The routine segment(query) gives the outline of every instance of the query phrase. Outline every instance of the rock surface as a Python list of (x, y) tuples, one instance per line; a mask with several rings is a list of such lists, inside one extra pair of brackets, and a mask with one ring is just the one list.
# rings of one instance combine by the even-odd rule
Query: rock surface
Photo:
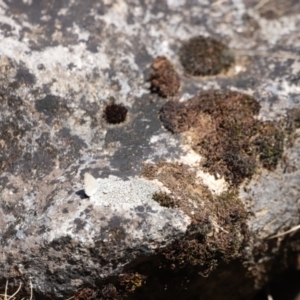
[[(258, 288), (272, 277), (274, 267), (283, 268), (287, 263), (297, 268), (296, 258), (299, 251), (299, 234), (269, 241), (269, 236), (299, 224), (300, 140), (299, 136), (300, 70), (299, 42), (300, 6), (294, 1), (269, 0), (267, 4), (253, 0), (217, 1), (147, 0), (139, 2), (115, 0), (96, 1), (2, 0), (0, 4), (0, 217), (1, 249), (0, 270), (3, 287), (7, 279), (16, 286), (21, 279), (28, 290), (31, 281), (36, 299), (63, 299), (73, 296), (78, 300), (88, 296), (106, 299), (121, 299), (126, 295), (131, 299), (201, 299), (249, 299), (255, 294), (254, 283)], [(257, 164), (252, 174), (236, 186), (202, 164), (209, 160), (193, 142), (196, 130), (188, 128), (180, 133), (173, 134), (164, 127), (160, 119), (160, 111), (167, 101), (184, 103), (202, 91), (211, 89), (235, 91), (250, 95), (258, 101), (260, 108), (255, 118), (261, 122), (273, 122), (282, 130), (284, 147), (273, 169)], [(180, 62), (180, 49), (189, 39), (200, 35), (215, 39), (223, 43), (234, 56), (234, 62), (229, 69), (213, 76), (201, 77), (187, 76)], [(173, 98), (166, 99), (150, 92), (151, 65), (157, 56), (166, 56), (180, 77), (180, 89)], [(99, 186), (97, 193), (88, 198), (83, 192), (83, 176), (86, 171), (98, 178)], [(114, 122), (108, 122), (106, 106), (113, 104), (123, 108), (109, 113)], [(265, 131), (258, 131), (254, 138), (263, 139)]]

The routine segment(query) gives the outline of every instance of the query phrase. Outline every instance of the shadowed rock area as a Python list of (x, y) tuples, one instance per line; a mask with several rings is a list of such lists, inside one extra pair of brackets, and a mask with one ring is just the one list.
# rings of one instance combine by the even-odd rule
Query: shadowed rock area
[[(0, 2), (0, 214), (0, 294), (12, 295), (22, 283), (15, 299), (111, 299), (263, 299), (258, 297), (276, 296), (276, 282), (299, 269), (299, 231), (268, 239), (299, 224), (300, 136), (300, 64), (298, 30), (300, 23), (299, 5), (294, 1), (260, 1), (256, 0), (214, 1), (148, 0), (140, 2), (110, 0), (106, 1), (4, 0)], [(90, 173), (91, 184), (84, 189), (84, 175)]]

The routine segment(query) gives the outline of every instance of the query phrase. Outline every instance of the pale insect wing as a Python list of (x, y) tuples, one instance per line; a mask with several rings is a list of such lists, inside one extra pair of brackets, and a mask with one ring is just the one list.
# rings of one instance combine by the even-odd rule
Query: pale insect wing
[(85, 194), (90, 197), (95, 194), (98, 188), (98, 181), (89, 173), (85, 173), (84, 176), (84, 186)]

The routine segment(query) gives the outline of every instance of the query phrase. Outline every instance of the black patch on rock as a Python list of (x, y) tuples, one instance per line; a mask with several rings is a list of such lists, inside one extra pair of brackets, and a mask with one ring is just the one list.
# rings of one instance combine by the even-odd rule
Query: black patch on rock
[(111, 103), (107, 105), (104, 111), (104, 116), (106, 120), (109, 124), (118, 124), (124, 122), (126, 119), (127, 113), (128, 111), (126, 107), (122, 104), (119, 104)]
[(195, 151), (206, 157), (206, 161), (202, 164), (209, 172), (217, 177), (221, 175), (228, 181), (234, 185), (238, 185), (246, 178), (251, 178), (255, 171), (257, 166), (256, 158), (259, 157), (261, 165), (270, 170), (274, 170), (283, 152), (283, 130), (273, 122), (260, 122), (254, 116), (258, 114), (260, 107), (259, 103), (251, 96), (244, 94), (227, 90), (212, 90), (202, 92), (185, 102), (181, 103), (177, 101), (169, 101), (162, 107), (160, 115), (161, 120), (164, 126), (173, 133), (177, 133), (192, 130), (192, 146)]
[(170, 62), (165, 56), (159, 56), (155, 58), (152, 64), (152, 68), (153, 70), (150, 75), (151, 89), (152, 93), (157, 93), (163, 97), (171, 97), (175, 95), (178, 91), (180, 86), (180, 81), (179, 76), (174, 67)]

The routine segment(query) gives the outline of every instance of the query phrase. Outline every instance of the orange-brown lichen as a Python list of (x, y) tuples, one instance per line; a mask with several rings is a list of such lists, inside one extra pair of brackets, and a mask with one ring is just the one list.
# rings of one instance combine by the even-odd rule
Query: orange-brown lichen
[(180, 51), (180, 59), (186, 73), (190, 75), (197, 76), (216, 75), (223, 71), (227, 71), (234, 62), (234, 57), (229, 51), (228, 47), (219, 41), (211, 37), (198, 36), (191, 39), (183, 44)]
[(173, 96), (178, 92), (180, 85), (180, 80), (178, 75), (172, 64), (170, 62), (165, 56), (159, 56), (155, 58), (152, 64), (153, 71), (150, 73), (151, 90), (153, 93), (157, 93), (163, 97), (169, 97)]
[(255, 118), (259, 111), (260, 107), (259, 103), (251, 96), (237, 92), (226, 90), (211, 90), (202, 92), (196, 96), (183, 103), (176, 101), (169, 101), (161, 108), (160, 118), (165, 127), (173, 133), (187, 132), (185, 134), (190, 136), (193, 149), (202, 155), (206, 158), (203, 165), (209, 172), (217, 177), (222, 175), (229, 182), (234, 185), (240, 184), (245, 178), (249, 178), (253, 175), (258, 164), (257, 157), (261, 161), (262, 166), (272, 170), (276, 167), (278, 161), (281, 157), (283, 152), (283, 130), (271, 122), (262, 123)]

